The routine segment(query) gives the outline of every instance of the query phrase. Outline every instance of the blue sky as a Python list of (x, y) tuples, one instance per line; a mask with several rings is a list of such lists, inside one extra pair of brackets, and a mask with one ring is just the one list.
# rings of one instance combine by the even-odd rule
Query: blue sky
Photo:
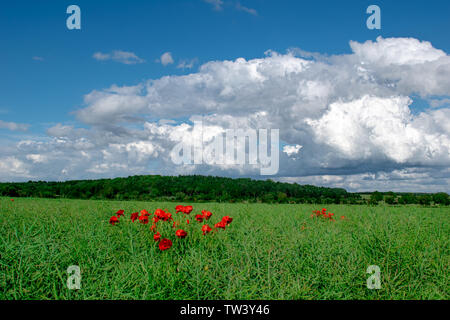
[[(188, 80), (207, 74), (225, 83), (230, 79), (231, 85), (243, 83), (239, 73), (233, 73), (239, 65), (236, 59), (263, 59), (268, 65), (287, 66), (300, 60), (278, 62), (264, 53), (269, 49), (284, 56), (292, 48), (339, 58), (327, 62), (344, 72), (358, 67), (353, 60), (356, 55), (364, 67), (364, 59), (371, 59), (364, 50), (372, 44), (362, 45), (371, 39), (378, 59), (369, 63), (368, 78), (373, 92), (364, 87), (343, 93), (346, 83), (340, 76), (327, 76), (318, 63), (316, 72), (297, 78), (299, 96), (285, 105), (274, 102), (272, 119), (281, 110), (299, 110), (297, 99), (301, 100), (304, 108), (318, 105), (318, 113), (310, 116), (327, 120), (333, 102), (356, 100), (371, 94), (388, 99), (395, 95), (412, 98), (411, 103), (402, 100), (415, 119), (409, 119), (402, 104), (395, 119), (403, 123), (410, 121), (415, 130), (439, 116), (436, 112), (447, 114), (450, 93), (441, 77), (448, 67), (445, 61), (436, 66), (433, 61), (450, 52), (450, 41), (448, 37), (450, 1), (371, 1), (357, 0), (335, 1), (204, 0), (124, 1), (55, 1), (20, 1), (3, 3), (0, 12), (0, 38), (2, 42), (0, 84), (0, 122), (0, 142), (8, 151), (4, 163), (22, 168), (12, 175), (0, 172), (0, 180), (26, 180), (30, 178), (66, 179), (71, 177), (55, 175), (47, 170), (56, 166), (62, 172), (71, 172), (68, 168), (48, 162), (48, 168), (42, 166), (44, 160), (36, 161), (39, 150), (44, 149), (43, 158), (58, 158), (51, 147), (53, 139), (60, 139), (61, 130), (86, 129), (71, 133), (95, 144), (99, 153), (102, 149), (92, 135), (108, 136), (104, 125), (85, 116), (90, 112), (101, 114), (105, 100), (95, 98), (86, 102), (86, 96), (98, 92), (109, 96), (108, 88), (128, 88), (139, 85), (145, 91), (132, 96), (114, 91), (111, 97), (125, 99), (127, 104), (149, 94), (148, 81), (153, 79), (159, 84), (152, 88), (162, 97), (173, 88), (174, 93), (167, 96), (167, 101), (187, 93), (194, 102), (182, 106), (193, 111), (174, 108), (173, 114), (143, 110), (140, 106), (130, 110), (129, 116), (139, 118), (144, 112), (146, 121), (173, 119), (180, 123), (195, 114), (202, 114), (195, 104), (207, 95), (210, 103), (220, 105), (222, 97), (211, 97), (213, 93), (199, 90)], [(347, 151), (343, 145), (331, 145), (319, 136), (305, 135), (294, 124), (281, 135), (282, 145), (302, 145), (304, 151), (312, 152), (322, 142), (340, 157), (331, 165), (307, 160), (288, 162), (279, 178), (288, 181), (308, 182), (325, 185), (354, 184), (354, 189), (391, 188), (395, 179), (403, 181), (399, 189), (417, 188), (425, 182), (420, 180), (425, 169), (429, 183), (436, 191), (449, 181), (446, 140), (429, 150), (424, 141), (422, 153), (440, 154), (438, 159), (412, 161), (413, 153), (402, 151), (393, 155), (391, 151), (380, 151), (377, 145), (369, 153), (374, 158), (365, 158), (368, 152), (355, 147), (362, 157), (345, 156)], [(97, 170), (106, 160), (96, 159), (90, 167), (78, 168), (79, 178), (144, 173), (150, 173), (162, 159), (155, 158), (134, 172), (128, 156), (123, 162), (130, 170), (109, 171), (102, 174)], [(67, 30), (66, 25), (66, 7), (76, 3), (81, 9), (81, 30)], [(366, 26), (366, 9), (371, 3), (381, 7), (381, 30), (369, 30)], [(103, 115), (117, 126), (115, 131), (136, 129), (143, 126), (143, 121), (123, 123), (124, 115), (115, 113)], [(422, 72), (414, 61), (414, 47), (421, 63), (432, 63), (425, 70), (435, 69), (434, 73), (424, 76), (427, 83), (422, 85), (412, 81), (408, 71), (417, 76)], [(139, 63), (126, 64), (121, 60), (94, 58), (94, 54), (113, 56), (115, 50), (136, 55)], [(387, 60), (405, 54), (405, 59), (387, 63), (402, 64), (398, 80), (386, 67), (384, 50), (391, 50)], [(235, 91), (234, 102), (239, 105), (252, 100), (252, 96)], [(18, 144), (25, 139), (41, 146), (25, 152)], [(448, 138), (447, 132), (433, 133), (427, 131), (421, 136), (425, 142), (433, 136)], [(161, 54), (171, 52), (173, 63), (162, 65)], [(218, 64), (201, 73), (198, 67), (214, 61)], [(367, 174), (357, 181), (333, 178)], [(226, 171), (203, 171), (199, 173), (234, 175)], [(222, 117), (234, 115), (231, 106), (228, 111), (217, 111)], [(408, 150), (410, 140), (395, 148)], [(377, 37), (397, 39), (391, 45)], [(168, 89), (163, 86), (165, 76), (172, 82)], [(281, 79), (269, 77), (268, 83), (276, 84)], [(160, 155), (164, 148), (154, 144)], [(332, 85), (334, 94), (326, 94)], [(183, 62), (193, 67), (181, 68)], [(230, 67), (226, 60), (237, 62)], [(350, 41), (361, 44), (350, 47)], [(313, 95), (317, 101), (308, 104)], [(307, 93), (301, 88), (309, 84)], [(383, 174), (390, 175), (383, 183)], [(376, 180), (372, 185), (363, 181)], [(78, 110), (85, 110), (84, 117)], [(278, 126), (290, 126), (281, 122)], [(176, 170), (167, 173), (180, 173)]]
[[(367, 16), (365, 9), (374, 1), (274, 1), (254, 0), (240, 1), (241, 5), (256, 10), (257, 16), (236, 9), (237, 1), (224, 1), (223, 10), (215, 11), (212, 5), (201, 0), (181, 1), (177, 0), (151, 1), (60, 1), (20, 1), (4, 3), (0, 12), (0, 36), (3, 48), (0, 52), (2, 67), (0, 105), (2, 120), (31, 123), (30, 132), (40, 132), (51, 123), (74, 120), (70, 113), (83, 105), (82, 97), (92, 90), (108, 87), (113, 84), (122, 85), (133, 85), (144, 79), (157, 79), (164, 75), (189, 73), (193, 70), (178, 70), (175, 64), (165, 67), (155, 62), (163, 52), (171, 52), (176, 61), (198, 59), (197, 65), (213, 60), (261, 57), (267, 49), (284, 52), (291, 47), (298, 47), (307, 51), (334, 54), (350, 52), (348, 40), (363, 41), (381, 36), (385, 37), (398, 36), (425, 39), (432, 42), (433, 46), (449, 53), (450, 43), (447, 33), (435, 30), (450, 30), (450, 1), (376, 1), (382, 10), (382, 30), (370, 30), (365, 27)], [(91, 57), (95, 51), (108, 52), (116, 49), (133, 52), (148, 62), (144, 64), (126, 65), (109, 61), (99, 63)], [(68, 30), (65, 25), (66, 9), (69, 4), (78, 4), (82, 12), (82, 30)], [(42, 57), (44, 61), (36, 61), (31, 57)]]

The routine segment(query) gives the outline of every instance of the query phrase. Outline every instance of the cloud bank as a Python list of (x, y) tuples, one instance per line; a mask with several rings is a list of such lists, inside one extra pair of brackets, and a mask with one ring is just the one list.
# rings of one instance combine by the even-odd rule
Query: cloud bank
[[(435, 48), (428, 42), (410, 38), (379, 38), (375, 41), (349, 42), (353, 53), (328, 56), (306, 53), (296, 48), (284, 54), (268, 51), (260, 58), (248, 60), (241, 58), (231, 61), (212, 61), (202, 65), (197, 72), (180, 76), (167, 76), (128, 86), (118, 86), (92, 91), (84, 96), (85, 107), (76, 111), (76, 117), (84, 128), (59, 124), (48, 129), (48, 140), (28, 139), (9, 147), (3, 155), (3, 163), (10, 163), (13, 171), (4, 166), (0, 167), (1, 180), (22, 179), (68, 179), (125, 176), (136, 174), (204, 174), (258, 177), (259, 169), (250, 166), (189, 165), (177, 166), (170, 161), (170, 152), (175, 144), (182, 140), (193, 129), (192, 117), (203, 115), (204, 131), (211, 135), (223, 132), (227, 129), (279, 129), (281, 142), (285, 145), (280, 152), (280, 170), (275, 180), (343, 187), (350, 190), (439, 191), (450, 191), (450, 110), (447, 104), (432, 101), (446, 101), (450, 95), (450, 57), (443, 51)], [(410, 110), (415, 97), (428, 100), (431, 106), (415, 113)]]

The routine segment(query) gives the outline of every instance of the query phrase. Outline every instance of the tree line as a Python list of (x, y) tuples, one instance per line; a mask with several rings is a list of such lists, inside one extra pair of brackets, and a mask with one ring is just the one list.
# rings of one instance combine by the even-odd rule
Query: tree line
[(60, 182), (32, 181), (21, 183), (0, 183), (0, 196), (17, 197), (31, 197), (54, 198), (85, 199), (164, 201), (200, 202), (205, 201), (228, 202), (294, 203), (329, 204), (370, 204), (375, 205), (383, 201), (389, 204), (441, 204), (446, 205), (450, 204), (449, 195), (442, 193), (421, 195), (411, 194), (400, 194), (375, 192), (369, 195), (365, 194), (351, 193), (341, 188), (331, 188), (291, 183), (276, 182), (271, 180), (255, 180), (248, 178), (232, 178), (196, 175), (184, 176), (172, 176), (146, 175), (122, 178), (89, 180), (76, 180)]
[(418, 204), (426, 206), (432, 205), (450, 205), (450, 198), (448, 194), (443, 192), (436, 193), (432, 194), (414, 193), (401, 193), (397, 194), (391, 191), (383, 193), (376, 191), (371, 193), (370, 192), (367, 202), (372, 205), (376, 205), (382, 202), (386, 204), (393, 205), (397, 205)]

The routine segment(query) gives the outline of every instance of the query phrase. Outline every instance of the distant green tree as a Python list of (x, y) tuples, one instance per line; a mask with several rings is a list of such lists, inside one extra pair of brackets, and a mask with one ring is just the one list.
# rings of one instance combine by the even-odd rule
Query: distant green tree
[(448, 205), (450, 204), (449, 194), (442, 192), (439, 193), (433, 194), (432, 199), (435, 204)]
[(384, 200), (387, 204), (393, 205), (397, 203), (396, 201), (396, 197), (394, 196), (393, 196), (389, 195), (391, 196), (386, 196)]
[(370, 199), (369, 197), (368, 203), (372, 205), (376, 205), (381, 201), (383, 200), (383, 196), (381, 192), (376, 191), (372, 193), (371, 192)]
[(287, 197), (286, 193), (282, 192), (278, 192), (277, 198), (279, 203), (283, 203), (287, 202)]
[(431, 204), (432, 198), (430, 195), (422, 195), (417, 197), (418, 203), (422, 205), (429, 206)]
[(405, 194), (402, 194), (400, 198), (398, 200), (399, 204), (413, 204), (418, 203), (418, 201), (416, 195), (409, 193)]
[(273, 203), (275, 199), (274, 195), (272, 193), (268, 193), (264, 195), (263, 194), (262, 201), (264, 203)]
[(176, 200), (181, 201), (183, 201), (186, 195), (185, 193), (180, 191), (181, 192), (177, 192), (175, 195)]

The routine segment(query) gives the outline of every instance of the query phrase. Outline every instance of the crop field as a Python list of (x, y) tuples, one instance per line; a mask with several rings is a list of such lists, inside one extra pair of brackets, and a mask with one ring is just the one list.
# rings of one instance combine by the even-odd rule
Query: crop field
[[(314, 215), (313, 210), (322, 210), (322, 205), (266, 204), (185, 203), (194, 207), (190, 214), (176, 213), (175, 208), (179, 203), (160, 202), (76, 200), (21, 198), (0, 198), (0, 299), (278, 299), (449, 299), (449, 256), (450, 207), (326, 205), (326, 209), (334, 214), (333, 220)], [(152, 223), (144, 224), (130, 219), (130, 214), (145, 209), (152, 213), (158, 208), (170, 211), (188, 235), (183, 238), (177, 237), (171, 224), (161, 225), (160, 234), (173, 242), (169, 250), (161, 250), (150, 228)], [(80, 266), (80, 290), (70, 290), (67, 284), (69, 266)], [(367, 268), (372, 265), (380, 267), (380, 289), (369, 289)], [(204, 222), (198, 222), (194, 217), (206, 209), (213, 214), (208, 222), (213, 230), (203, 236), (201, 228)], [(225, 216), (231, 217), (232, 221), (225, 229), (213, 227)], [(121, 208), (125, 213), (114, 226), (110, 222), (110, 218)]]

